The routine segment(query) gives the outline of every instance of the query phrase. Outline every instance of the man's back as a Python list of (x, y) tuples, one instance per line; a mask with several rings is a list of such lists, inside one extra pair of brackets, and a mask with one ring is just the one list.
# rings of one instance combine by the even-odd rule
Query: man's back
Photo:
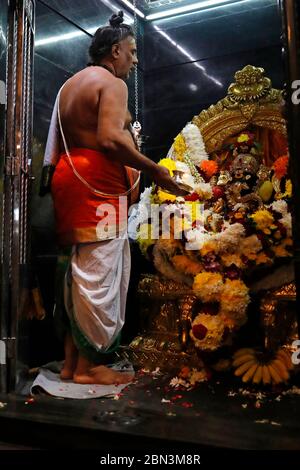
[[(65, 83), (60, 96), (60, 110), (62, 125), (68, 147), (71, 148), (77, 147), (82, 148), (98, 149), (97, 138), (98, 113), (101, 96), (101, 92), (107, 84), (113, 80), (118, 80), (109, 72), (103, 68), (99, 67), (88, 67), (77, 73)], [(61, 150), (64, 151), (63, 144), (61, 141)]]

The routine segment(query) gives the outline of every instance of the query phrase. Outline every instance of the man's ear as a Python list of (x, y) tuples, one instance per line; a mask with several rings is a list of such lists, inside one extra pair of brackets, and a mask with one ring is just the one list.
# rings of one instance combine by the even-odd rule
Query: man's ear
[(120, 45), (118, 44), (114, 44), (112, 45), (111, 54), (114, 59), (117, 59), (119, 57), (120, 51)]

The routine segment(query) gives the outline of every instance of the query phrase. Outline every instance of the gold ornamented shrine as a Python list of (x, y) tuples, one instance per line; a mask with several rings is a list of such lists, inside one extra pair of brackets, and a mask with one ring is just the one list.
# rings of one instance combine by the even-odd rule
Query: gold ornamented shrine
[[(237, 222), (248, 213), (258, 225), (258, 216), (270, 199), (272, 193), (275, 201), (284, 199), (292, 191), (287, 180), (284, 186), (278, 166), (283, 162), (282, 155), (287, 153), (286, 126), (282, 114), (283, 100), (281, 91), (272, 88), (271, 80), (265, 76), (264, 69), (248, 65), (235, 74), (235, 82), (229, 86), (227, 96), (192, 119), (191, 123), (199, 129), (209, 160), (217, 162), (220, 171), (219, 176), (213, 176), (210, 180), (222, 193), (222, 197), (216, 197), (216, 201), (213, 206), (213, 220), (210, 229), (218, 232), (218, 214), (224, 214), (224, 205), (222, 198), (226, 199), (227, 211), (233, 211)], [(204, 318), (208, 323), (205, 328), (207, 351), (203, 350), (201, 355), (191, 340), (191, 328), (199, 303), (189, 272), (182, 271), (178, 273), (166, 255), (171, 248), (165, 249), (163, 241), (156, 244), (153, 251), (156, 269), (158, 256), (164, 268), (155, 275), (144, 275), (140, 281), (138, 291), (140, 306), (141, 332), (122, 353), (138, 366), (169, 368), (184, 364), (199, 366), (205, 358), (206, 353), (215, 349), (216, 338), (209, 328), (210, 319), (215, 321), (213, 314), (210, 318), (204, 309)], [(284, 273), (280, 284), (280, 275), (266, 291), (263, 286), (263, 280), (254, 287), (255, 273), (248, 283), (250, 297), (253, 291), (260, 294), (260, 324), (264, 332), (265, 341), (264, 348), (275, 349), (284, 346), (295, 333), (295, 286), (293, 282), (293, 266), (290, 262), (288, 267), (281, 267)], [(257, 152), (247, 144), (243, 146), (243, 140), (251, 133), (260, 144)], [(176, 138), (168, 156), (174, 159), (174, 147), (177, 141), (182, 146), (183, 130)], [(196, 274), (199, 257), (188, 267)], [(251, 191), (247, 185), (254, 177), (256, 182)], [(177, 241), (173, 239), (173, 248), (176, 259)], [(273, 272), (266, 273), (276, 278), (276, 268), (272, 266)], [(224, 328), (231, 328), (230, 315)], [(238, 319), (239, 327), (244, 324), (245, 319)], [(232, 345), (230, 341), (224, 341), (223, 345)], [(238, 134), (240, 139), (238, 148), (236, 143)], [(265, 224), (264, 229), (267, 234), (269, 229)], [(173, 270), (174, 276), (167, 276)], [(257, 156), (262, 160), (257, 164)], [(281, 252), (280, 257), (288, 256)], [(257, 216), (250, 215), (254, 211)]]

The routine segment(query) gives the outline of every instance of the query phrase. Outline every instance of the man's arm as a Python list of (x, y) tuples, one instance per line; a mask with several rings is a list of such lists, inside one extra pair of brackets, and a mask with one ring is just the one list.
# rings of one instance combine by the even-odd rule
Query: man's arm
[(126, 165), (145, 172), (152, 177), (158, 185), (172, 192), (177, 195), (182, 195), (186, 194), (171, 178), (167, 169), (157, 164), (136, 150), (131, 144), (128, 139), (128, 135), (124, 129), (125, 118), (126, 120), (128, 94), (126, 85), (121, 79), (114, 79), (106, 83), (101, 91), (98, 117), (97, 142), (100, 150), (108, 154), (113, 158)]

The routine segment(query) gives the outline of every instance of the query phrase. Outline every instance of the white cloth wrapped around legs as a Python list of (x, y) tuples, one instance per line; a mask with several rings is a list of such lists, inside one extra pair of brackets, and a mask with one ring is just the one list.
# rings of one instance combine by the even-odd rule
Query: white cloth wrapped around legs
[(68, 315), (75, 323), (82, 334), (99, 353), (104, 352), (111, 346), (123, 327), (125, 319), (126, 300), (130, 275), (131, 262), (129, 242), (126, 234), (121, 237), (105, 241), (73, 245), (70, 266), (65, 281), (65, 304)]

